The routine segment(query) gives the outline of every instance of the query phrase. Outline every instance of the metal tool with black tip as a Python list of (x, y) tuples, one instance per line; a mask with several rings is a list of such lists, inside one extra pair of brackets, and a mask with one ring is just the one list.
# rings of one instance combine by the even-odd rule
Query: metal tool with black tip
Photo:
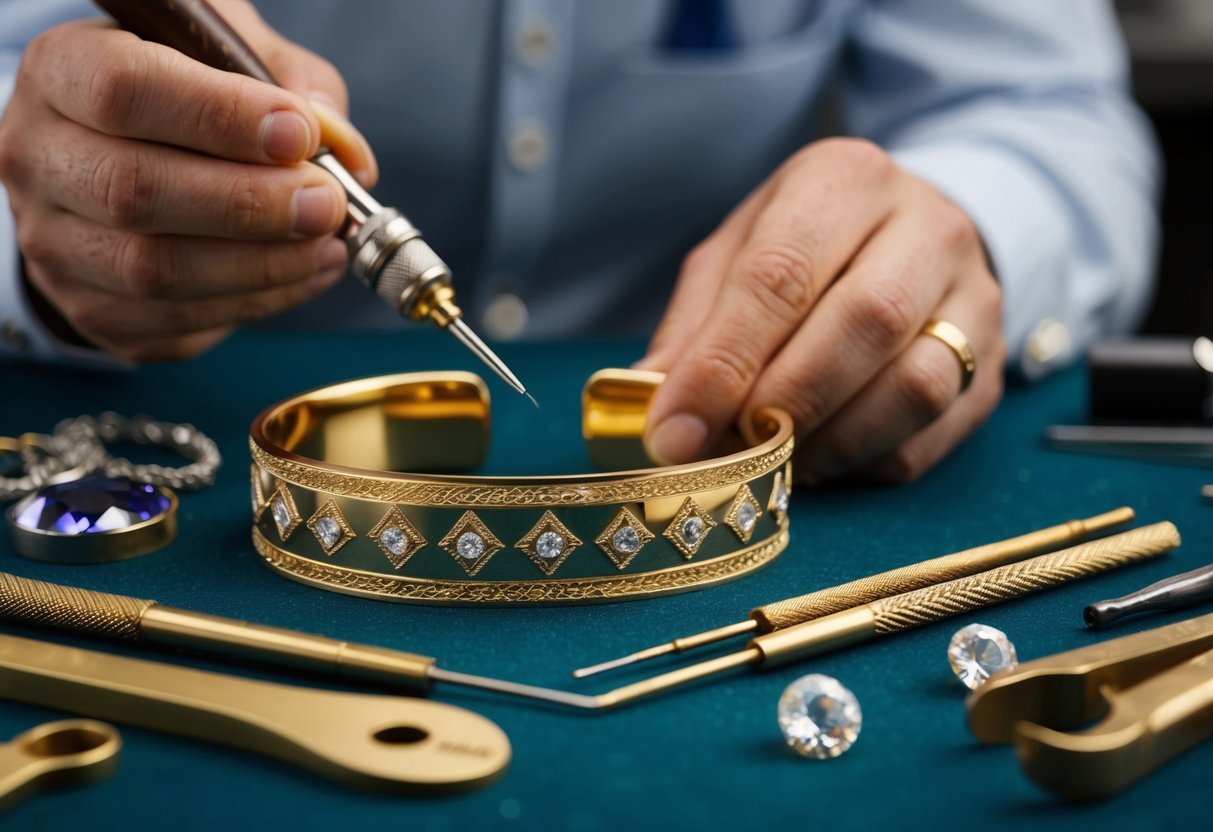
[(1173, 576), (1121, 597), (1100, 601), (1087, 606), (1083, 612), (1084, 621), (1090, 629), (1099, 630), (1132, 615), (1150, 612), (1171, 610), (1193, 605), (1213, 599), (1213, 564)]
[[(449, 332), (516, 391), (528, 395), (520, 380), (463, 320), (460, 308), (455, 304), (449, 267), (424, 241), (419, 230), (398, 210), (384, 206), (371, 196), (331, 153), (323, 149), (310, 161), (334, 175), (346, 193), (348, 206), (345, 237), (351, 253), (352, 271), (384, 301), (415, 322), (428, 319)], [(169, 46), (196, 60), (221, 70), (243, 74), (278, 87), (276, 79), (250, 47), (205, 0), (95, 0), (122, 28), (146, 40)]]

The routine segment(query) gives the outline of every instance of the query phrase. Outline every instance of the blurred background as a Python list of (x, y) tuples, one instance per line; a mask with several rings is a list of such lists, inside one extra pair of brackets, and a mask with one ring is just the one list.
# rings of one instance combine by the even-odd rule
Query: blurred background
[(1213, 336), (1213, 0), (1118, 0), (1116, 4), (1132, 58), (1135, 94), (1152, 121), (1160, 141), (1166, 168), (1162, 212), (1163, 242), (1159, 267), (1160, 287), (1144, 329), (1147, 333)]

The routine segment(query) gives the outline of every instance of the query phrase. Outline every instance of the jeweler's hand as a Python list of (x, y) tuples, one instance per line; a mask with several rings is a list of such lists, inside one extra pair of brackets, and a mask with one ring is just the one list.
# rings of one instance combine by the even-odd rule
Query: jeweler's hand
[(324, 140), (368, 186), (377, 174), (369, 147), (341, 116), (346, 106), (345, 87), (335, 68), (270, 31), (245, 1), (223, 0), (215, 4), (287, 89), (209, 67), (99, 21), (69, 23), (43, 33), (25, 50), (11, 100), (0, 123), (0, 179), (8, 190), (30, 289), (49, 303), (53, 327), (128, 360), (175, 360), (198, 354), (214, 345), (239, 323), (276, 313), (321, 293), (345, 272), (346, 247), (332, 235), (345, 218), (345, 196), (333, 177), (306, 161)]
[[(794, 417), (798, 447), (794, 471), (798, 480), (812, 483), (847, 474), (906, 483), (918, 477), (979, 425), (1000, 400), (1005, 352), (1001, 320), (1001, 292), (989, 268), (979, 234), (967, 215), (928, 184), (898, 167), (881, 149), (860, 140), (831, 139), (805, 147), (745, 200), (685, 261), (673, 298), (641, 367), (668, 371), (650, 407), (647, 441), (651, 454), (665, 462), (685, 462), (707, 453), (731, 424), (746, 425), (753, 410), (764, 405), (782, 406)], [(961, 393), (962, 371), (957, 355), (939, 339), (919, 334), (929, 319), (949, 320), (968, 336), (978, 365), (970, 387)]]

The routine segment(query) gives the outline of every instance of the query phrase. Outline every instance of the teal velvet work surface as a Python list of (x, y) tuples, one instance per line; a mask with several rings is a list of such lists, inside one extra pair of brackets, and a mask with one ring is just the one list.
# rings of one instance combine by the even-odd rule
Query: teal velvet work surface
[[(1137, 509), (1139, 523), (1172, 519), (1185, 537), (1183, 547), (1164, 558), (770, 672), (736, 671), (605, 714), (573, 712), (440, 684), (434, 698), (480, 712), (501, 726), (513, 742), (513, 763), (495, 786), (462, 795), (417, 798), (362, 793), (267, 757), (121, 725), (125, 746), (119, 771), (106, 782), (32, 798), (0, 819), (0, 828), (55, 830), (106, 829), (540, 829), (548, 830), (821, 828), (856, 829), (976, 825), (985, 830), (1030, 824), (1037, 830), (1101, 825), (1108, 829), (1201, 827), (1213, 742), (1198, 746), (1115, 799), (1088, 805), (1067, 805), (1039, 790), (1023, 776), (1009, 747), (980, 747), (964, 726), (965, 689), (953, 678), (944, 653), (953, 631), (976, 620), (1005, 630), (1024, 661), (1210, 610), (1202, 609), (1139, 619), (1099, 636), (1083, 629), (1082, 606), (1210, 562), (1213, 510), (1199, 501), (1208, 470), (1048, 451), (1039, 442), (1045, 423), (1081, 421), (1086, 390), (1080, 369), (1009, 393), (995, 416), (940, 467), (909, 487), (799, 489), (792, 495), (790, 548), (770, 566), (737, 582), (681, 595), (609, 605), (547, 608), (443, 608), (384, 603), (325, 592), (288, 581), (264, 566), (250, 544), (247, 428), (260, 409), (295, 392), (358, 376), (424, 369), (478, 369), (456, 343), (436, 334), (301, 335), (242, 333), (199, 361), (114, 375), (38, 367), (4, 367), (0, 435), (48, 429), (63, 417), (108, 410), (194, 424), (216, 439), (226, 459), (213, 488), (181, 495), (179, 538), (164, 550), (132, 561), (92, 566), (46, 565), (15, 556), (7, 539), (0, 542), (0, 569), (23, 576), (156, 600), (164, 604), (432, 655), (448, 669), (596, 694), (639, 676), (628, 672), (573, 683), (569, 670), (679, 636), (742, 619), (760, 604), (1123, 505)], [(578, 414), (580, 385), (599, 367), (627, 365), (641, 354), (639, 343), (508, 345), (500, 351), (544, 406), (539, 412), (492, 378), (495, 441), (486, 469), (493, 474), (585, 471)], [(863, 710), (863, 730), (849, 754), (826, 763), (804, 760), (785, 747), (776, 722), (776, 702), (785, 685), (809, 671), (833, 675), (856, 694)], [(324, 686), (325, 681), (164, 649), (129, 646), (0, 623), (1, 632), (273, 680)], [(7, 737), (67, 713), (0, 701), (0, 735)], [(659, 660), (643, 672), (671, 667)]]

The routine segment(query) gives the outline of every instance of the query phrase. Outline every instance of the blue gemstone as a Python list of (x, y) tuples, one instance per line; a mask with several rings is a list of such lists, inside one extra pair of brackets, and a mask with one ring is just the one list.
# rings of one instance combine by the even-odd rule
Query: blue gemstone
[(23, 499), (15, 508), (14, 522), (22, 528), (71, 535), (102, 533), (129, 527), (166, 513), (171, 505), (169, 498), (153, 485), (120, 478), (90, 476), (78, 480), (47, 486)]

